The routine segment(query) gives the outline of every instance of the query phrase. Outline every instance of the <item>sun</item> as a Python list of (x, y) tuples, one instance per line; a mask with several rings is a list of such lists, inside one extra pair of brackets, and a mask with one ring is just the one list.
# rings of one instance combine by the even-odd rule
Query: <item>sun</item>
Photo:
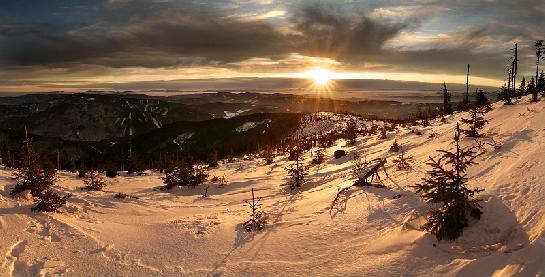
[(314, 69), (305, 73), (306, 77), (313, 80), (317, 85), (323, 86), (328, 84), (335, 77), (335, 73), (331, 71), (324, 69)]

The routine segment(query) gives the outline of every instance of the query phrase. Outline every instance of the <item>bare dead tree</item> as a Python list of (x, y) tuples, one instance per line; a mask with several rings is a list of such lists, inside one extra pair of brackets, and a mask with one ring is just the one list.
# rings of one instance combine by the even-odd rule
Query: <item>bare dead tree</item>
[(360, 154), (353, 154), (353, 162), (352, 175), (358, 179), (351, 185), (339, 190), (331, 204), (330, 210), (332, 209), (337, 205), (339, 200), (344, 193), (349, 189), (354, 186), (359, 187), (371, 186), (379, 188), (387, 188), (383, 183), (380, 176), (381, 169), (387, 178), (388, 176), (385, 165), (387, 161), (385, 158), (377, 158), (370, 161), (365, 161), (367, 160), (361, 158)]

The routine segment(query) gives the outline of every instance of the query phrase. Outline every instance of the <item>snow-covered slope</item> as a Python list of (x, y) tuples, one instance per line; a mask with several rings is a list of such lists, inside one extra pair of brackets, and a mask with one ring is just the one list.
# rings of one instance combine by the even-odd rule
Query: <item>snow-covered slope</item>
[[(298, 191), (291, 191), (284, 186), (287, 180), (285, 169), (288, 163), (285, 156), (277, 157), (274, 165), (264, 165), (263, 159), (241, 160), (230, 164), (222, 163), (209, 174), (227, 178), (228, 184), (222, 187), (209, 183), (208, 197), (203, 197), (204, 187), (177, 189), (166, 192), (154, 190), (163, 183), (158, 173), (140, 177), (127, 176), (110, 179), (109, 192), (85, 192), (78, 190), (83, 183), (71, 173), (61, 173), (59, 186), (74, 194), (63, 214), (30, 213), (32, 202), (27, 199), (7, 196), (13, 183), (9, 170), (0, 170), (0, 275), (28, 276), (54, 274), (70, 276), (145, 276), (156, 275), (295, 276), (299, 275), (324, 276), (390, 276), (394, 275), (525, 276), (544, 275), (545, 266), (545, 102), (529, 103), (527, 98), (512, 106), (494, 105), (494, 109), (485, 116), (491, 121), (484, 129), (502, 148), (496, 149), (487, 145), (487, 152), (478, 159), (479, 164), (469, 169), (470, 185), (487, 189), (481, 195), (484, 213), (480, 221), (473, 221), (456, 243), (439, 241), (419, 229), (428, 207), (409, 186), (419, 182), (428, 168), (426, 164), (428, 156), (437, 156), (436, 150), (450, 148), (455, 124), (464, 115), (456, 114), (447, 119), (448, 123), (432, 122), (432, 126), (418, 129), (422, 135), (405, 128), (389, 133), (386, 141), (375, 136), (359, 137), (356, 146), (346, 147), (343, 140), (325, 151), (328, 160), (324, 165), (311, 167), (307, 183)], [(384, 180), (388, 188), (350, 188), (340, 204), (331, 210), (331, 203), (338, 190), (353, 183), (350, 158), (332, 159), (333, 152), (338, 149), (359, 153), (368, 158), (385, 157), (391, 160), (396, 154), (387, 151), (395, 138), (416, 160), (412, 171), (397, 171), (391, 162), (387, 162), (389, 177)], [(263, 200), (263, 209), (268, 215), (268, 224), (264, 230), (256, 233), (246, 233), (240, 225), (248, 216), (248, 208), (242, 205), (244, 200), (249, 198), (252, 187)], [(112, 192), (124, 192), (139, 198), (114, 199)], [(471, 139), (463, 139), (466, 145), (474, 143)]]

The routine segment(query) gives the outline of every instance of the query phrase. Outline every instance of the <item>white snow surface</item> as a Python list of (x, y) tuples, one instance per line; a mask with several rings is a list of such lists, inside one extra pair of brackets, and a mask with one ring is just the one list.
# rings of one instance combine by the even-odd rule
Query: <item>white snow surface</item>
[(235, 117), (245, 112), (250, 111), (250, 109), (241, 109), (243, 110), (238, 110), (234, 112), (228, 111), (224, 111), (224, 118), (230, 118)]
[[(267, 165), (260, 159), (224, 163), (209, 172), (211, 176), (225, 176), (228, 184), (220, 188), (215, 184), (164, 191), (153, 189), (162, 185), (161, 175), (152, 172), (147, 176), (121, 176), (110, 180), (105, 192), (80, 191), (83, 182), (71, 173), (60, 172), (58, 188), (73, 194), (63, 212), (48, 214), (30, 212), (33, 203), (28, 196), (14, 197), (8, 195), (14, 184), (11, 171), (0, 167), (0, 276), (315, 276), (544, 276), (545, 268), (545, 102), (529, 103), (529, 98), (523, 98), (516, 105), (507, 106), (497, 103), (486, 116), (491, 122), (484, 128), (502, 147), (496, 151), (490, 147), (478, 160), (479, 164), (469, 169), (469, 185), (486, 189), (481, 195), (484, 212), (480, 221), (472, 221), (457, 242), (438, 241), (431, 235), (419, 229), (429, 208), (409, 186), (419, 182), (428, 168), (426, 164), (428, 156), (437, 156), (436, 149), (450, 149), (455, 124), (464, 114), (457, 114), (449, 118), (447, 123), (433, 122), (431, 127), (421, 128), (423, 135), (419, 136), (404, 128), (390, 133), (385, 141), (374, 137), (359, 137), (356, 145), (347, 147), (342, 139), (326, 151), (326, 164), (311, 167), (307, 182), (300, 190), (291, 191), (282, 185), (287, 182), (286, 156), (276, 157), (274, 166)], [(333, 151), (341, 148), (351, 152), (356, 151), (370, 159), (378, 157), (392, 158), (397, 155), (387, 151), (395, 138), (416, 160), (412, 171), (396, 171), (391, 162), (387, 162), (389, 177), (384, 182), (392, 190), (377, 188), (350, 188), (341, 206), (331, 210), (331, 202), (339, 189), (353, 183), (349, 156), (334, 161)], [(246, 233), (240, 224), (248, 219), (249, 211), (242, 201), (249, 198), (251, 188), (262, 198), (262, 210), (268, 214), (268, 223), (264, 230), (254, 233)], [(114, 199), (113, 192), (123, 192), (140, 198)], [(207, 198), (202, 196), (205, 186), (209, 186)], [(465, 138), (464, 145), (472, 144), (473, 140)], [(433, 131), (436, 137), (427, 137)]]
[(270, 122), (270, 119), (266, 119), (258, 122), (246, 122), (234, 129), (234, 133), (235, 132), (239, 133), (247, 131), (254, 128), (259, 125)]

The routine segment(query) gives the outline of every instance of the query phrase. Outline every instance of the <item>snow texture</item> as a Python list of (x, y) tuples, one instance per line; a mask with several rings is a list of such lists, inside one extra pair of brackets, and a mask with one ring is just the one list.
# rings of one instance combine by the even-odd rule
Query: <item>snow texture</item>
[[(429, 208), (409, 186), (420, 181), (428, 168), (426, 164), (428, 156), (437, 156), (436, 149), (450, 149), (455, 124), (464, 114), (456, 114), (448, 118), (446, 124), (435, 120), (430, 127), (418, 128), (424, 135), (417, 135), (406, 127), (387, 133), (388, 139), (380, 139), (376, 136), (359, 137), (355, 146), (346, 146), (342, 140), (325, 150), (326, 163), (311, 168), (307, 183), (298, 191), (286, 190), (287, 175), (284, 169), (288, 165), (287, 156), (276, 157), (272, 166), (259, 159), (222, 163), (218, 168), (210, 170), (211, 176), (227, 176), (227, 185), (220, 187), (214, 184), (193, 188), (181, 188), (170, 191), (155, 190), (162, 183), (160, 174), (151, 172), (146, 176), (121, 176), (110, 180), (105, 192), (81, 191), (82, 182), (75, 174), (60, 172), (58, 186), (72, 194), (63, 214), (30, 213), (32, 202), (28, 197), (10, 197), (9, 192), (14, 185), (10, 169), (0, 169), (0, 276), (11, 276), (313, 276), (544, 276), (545, 269), (545, 102), (529, 103), (529, 98), (523, 98), (514, 106), (505, 106), (499, 103), (485, 117), (491, 121), (483, 130), (501, 145), (500, 149), (489, 148), (478, 160), (479, 164), (469, 169), (470, 185), (487, 189), (481, 195), (484, 213), (480, 221), (472, 221), (457, 242), (439, 242), (432, 236), (419, 229)], [(387, 166), (390, 178), (384, 180), (389, 188), (350, 188), (335, 208), (330, 210), (331, 202), (339, 189), (352, 184), (350, 155), (336, 160), (332, 158), (333, 152), (341, 148), (349, 152), (357, 152), (369, 159), (381, 157), (389, 160)], [(250, 197), (251, 188), (262, 198), (263, 211), (267, 213), (268, 223), (264, 230), (256, 233), (246, 233), (240, 224), (249, 218), (248, 209), (241, 204)], [(396, 171), (390, 160), (397, 154), (387, 151), (395, 138), (416, 160), (413, 171)], [(323, 124), (328, 131), (344, 121), (344, 115)], [(139, 198), (114, 199), (115, 192), (122, 192)], [(243, 125), (241, 131), (255, 126), (256, 122)], [(475, 142), (466, 137), (463, 141), (467, 146)], [(209, 185), (208, 197), (203, 197), (204, 188)], [(312, 157), (307, 153), (306, 159), (309, 163)]]

